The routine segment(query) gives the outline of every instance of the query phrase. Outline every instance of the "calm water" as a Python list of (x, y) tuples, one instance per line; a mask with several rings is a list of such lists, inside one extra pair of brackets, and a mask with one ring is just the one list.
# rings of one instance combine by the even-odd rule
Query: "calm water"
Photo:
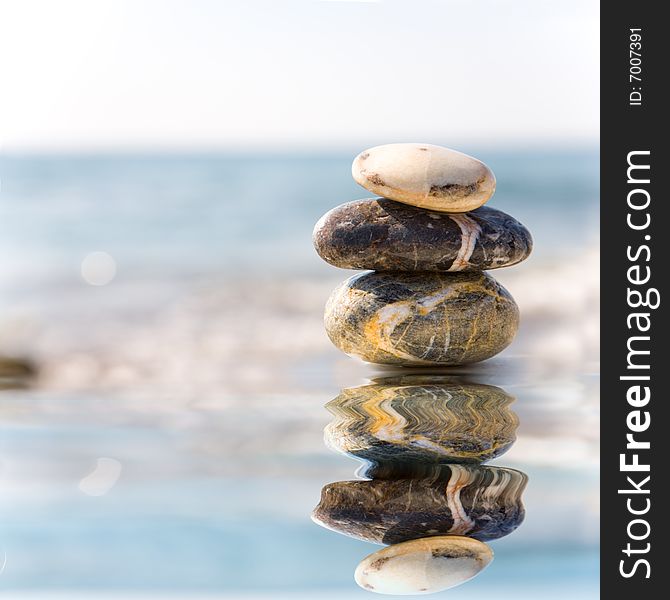
[[(367, 195), (350, 177), (350, 155), (303, 157), (151, 156), (78, 157), (0, 157), (0, 252), (4, 259), (0, 281), (9, 284), (77, 277), (80, 263), (87, 254), (98, 249), (113, 255), (119, 266), (119, 276), (133, 277), (139, 273), (170, 277), (213, 270), (234, 274), (279, 272), (291, 274), (328, 272), (311, 248), (310, 236), (314, 223), (326, 211), (340, 203)], [(498, 190), (489, 204), (517, 216), (536, 237), (535, 259), (578, 254), (584, 245), (596, 242), (598, 199), (598, 153), (591, 151), (567, 152), (500, 153), (478, 150), (475, 154), (490, 165), (498, 177)]]
[[(167, 596), (373, 598), (352, 582), (356, 564), (379, 547), (328, 531), (311, 522), (310, 514), (325, 483), (353, 478), (357, 462), (325, 449), (321, 432), (332, 416), (322, 407), (344, 388), (361, 384), (376, 371), (339, 354), (325, 339), (319, 317), (330, 286), (348, 275), (322, 264), (311, 249), (311, 228), (321, 214), (338, 203), (365, 195), (349, 178), (350, 156), (264, 157), (189, 156), (179, 157), (1, 157), (0, 250), (4, 265), (0, 277), (0, 354), (32, 359), (41, 375), (29, 388), (0, 390), (0, 596), (14, 598), (32, 594), (95, 597)], [(524, 325), (515, 344), (498, 358), (467, 371), (471, 379), (503, 388), (518, 399), (513, 406), (520, 419), (517, 443), (493, 463), (527, 472), (526, 520), (515, 533), (491, 543), (497, 558), (479, 578), (444, 594), (444, 598), (595, 598), (598, 577), (597, 352), (593, 347), (594, 301), (587, 285), (598, 277), (582, 259), (597, 243), (597, 153), (581, 151), (502, 154), (471, 149), (495, 170), (499, 188), (491, 204), (513, 214), (533, 231), (537, 247), (533, 259), (513, 272), (509, 285), (524, 311)], [(118, 275), (109, 286), (94, 289), (81, 281), (80, 262), (92, 251), (106, 251), (117, 261)]]

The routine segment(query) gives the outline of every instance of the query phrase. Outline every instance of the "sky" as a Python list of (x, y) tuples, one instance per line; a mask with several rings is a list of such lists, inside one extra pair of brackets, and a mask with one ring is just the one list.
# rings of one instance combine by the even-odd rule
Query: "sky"
[(488, 144), (495, 146), (596, 144), (599, 124), (598, 2), (594, 0), (115, 0), (0, 0), (0, 151), (175, 150), (335, 148), (398, 141), (453, 141), (453, 145)]

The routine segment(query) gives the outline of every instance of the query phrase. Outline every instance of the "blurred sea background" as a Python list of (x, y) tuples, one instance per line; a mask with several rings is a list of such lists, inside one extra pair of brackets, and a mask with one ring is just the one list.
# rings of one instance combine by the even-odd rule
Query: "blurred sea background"
[[(29, 362), (37, 372), (24, 390), (1, 392), (0, 545), (6, 557), (0, 588), (9, 593), (36, 592), (202, 593), (275, 595), (356, 595), (352, 569), (373, 547), (319, 528), (308, 520), (323, 483), (352, 477), (356, 462), (330, 453), (320, 440), (329, 416), (322, 406), (342, 388), (360, 384), (379, 371), (342, 355), (328, 342), (321, 321), (323, 305), (331, 289), (349, 274), (319, 261), (311, 245), (311, 230), (318, 217), (335, 204), (367, 195), (348, 175), (352, 153), (320, 156), (4, 156), (0, 162), (2, 184), (0, 251), (6, 265), (1, 275), (1, 354)], [(534, 233), (535, 251), (524, 264), (493, 272), (512, 292), (523, 312), (519, 338), (499, 357), (459, 372), (514, 394), (521, 425), (517, 444), (495, 463), (522, 469), (530, 475), (526, 522), (517, 532), (493, 544), (498, 557), (486, 574), (449, 594), (455, 598), (502, 597), (594, 597), (597, 565), (597, 180), (598, 158), (596, 151), (491, 152), (472, 150), (498, 173), (498, 190), (489, 204), (516, 216)], [(105, 252), (116, 263), (116, 277), (106, 285), (89, 285), (82, 276), (82, 265), (93, 252)]]
[(448, 373), (500, 387), (513, 396), (520, 421), (517, 444), (493, 463), (527, 472), (526, 520), (516, 532), (491, 544), (496, 556), (489, 568), (467, 584), (437, 596), (459, 600), (592, 599), (598, 596), (598, 193), (598, 1), (328, 0), (58, 0), (0, 1), (0, 598), (189, 598), (372, 598), (352, 581), (359, 560), (379, 548), (323, 529), (309, 519), (324, 484), (353, 478), (358, 463), (325, 449), (322, 430), (332, 417), (323, 406), (344, 389), (389, 372), (342, 355), (327, 339), (321, 317), (330, 290), (351, 274), (322, 263), (311, 246), (311, 231), (320, 215), (340, 203), (368, 196), (350, 177), (351, 161), (359, 151), (378, 144), (412, 141), (440, 144), (472, 154), (487, 163), (497, 176), (497, 191), (489, 204), (520, 219), (535, 236), (534, 253), (523, 264), (492, 272), (512, 293), (521, 309), (522, 325), (514, 343), (496, 358)]

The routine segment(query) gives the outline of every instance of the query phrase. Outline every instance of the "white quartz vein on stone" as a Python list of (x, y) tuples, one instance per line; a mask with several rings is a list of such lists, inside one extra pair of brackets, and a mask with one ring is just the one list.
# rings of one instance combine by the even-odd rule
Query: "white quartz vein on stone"
[(396, 344), (390, 339), (396, 327), (405, 320), (412, 315), (411, 301), (402, 301), (385, 306), (378, 310), (375, 317), (380, 327), (380, 333), (379, 348), (400, 358), (411, 361), (415, 363), (424, 362), (430, 365), (430, 361), (422, 361), (416, 357), (402, 351), (398, 349)]
[(461, 230), (462, 235), (461, 242), (461, 246), (456, 257), (448, 270), (449, 272), (460, 271), (467, 267), (475, 247), (478, 238), (481, 232), (481, 228), (478, 223), (466, 215), (462, 214), (450, 214), (449, 217), (458, 225)]
[(446, 495), (447, 503), (452, 515), (453, 523), (452, 527), (449, 529), (449, 533), (457, 535), (467, 533), (475, 527), (475, 523), (466, 513), (460, 498), (460, 490), (471, 481), (471, 475), (469, 471), (457, 465), (451, 465), (451, 476), (446, 488)]

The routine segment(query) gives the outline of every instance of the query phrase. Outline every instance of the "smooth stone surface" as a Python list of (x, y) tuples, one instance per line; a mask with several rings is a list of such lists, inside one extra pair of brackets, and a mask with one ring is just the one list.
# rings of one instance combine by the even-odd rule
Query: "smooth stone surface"
[(359, 586), (372, 592), (396, 595), (427, 594), (441, 591), (451, 588), (467, 581), (475, 576), (488, 566), (493, 559), (493, 551), (484, 543), (467, 537), (452, 536), (420, 539), (390, 546), (367, 556), (357, 567), (354, 577)]
[(485, 207), (463, 214), (447, 214), (424, 210), (382, 198), (353, 201), (339, 206), (328, 212), (317, 222), (313, 235), (315, 249), (323, 260), (337, 267), (349, 269), (368, 269), (380, 271), (440, 271), (445, 272), (489, 270), (514, 265), (528, 257), (532, 249), (532, 239), (528, 230), (514, 218), (497, 209)]
[(327, 302), (324, 322), (327, 333), (332, 342), (345, 353), (372, 363), (395, 365), (457, 365), (476, 362), (492, 357), (510, 344), (518, 328), (519, 311), (511, 295), (492, 277), (485, 273), (454, 273), (450, 274), (394, 272), (368, 272), (353, 276), (334, 290)]
[(355, 181), (366, 189), (380, 196), (422, 208), (445, 212), (459, 213), (471, 211), (483, 205), (494, 194), (496, 182), (494, 174), (484, 163), (463, 153), (436, 145), (416, 143), (400, 143), (378, 146), (364, 151), (355, 158), (352, 167), (352, 174)]
[(466, 535), (484, 541), (497, 539), (509, 534), (522, 523), (525, 513), (521, 497), (527, 482), (527, 476), (522, 472), (502, 467), (451, 465), (442, 467), (440, 476), (429, 479), (386, 479), (341, 481), (328, 484), (322, 488), (320, 502), (312, 513), (313, 520), (324, 527), (355, 538), (381, 544), (392, 544), (414, 539), (440, 535)]
[(456, 377), (428, 375), (379, 378), (370, 384), (342, 390), (341, 394), (325, 406), (336, 417), (324, 430), (326, 445), (332, 449), (380, 464), (396, 461), (431, 463), (479, 463), (500, 456), (514, 443), (518, 419), (509, 406), (515, 399), (496, 386), (460, 382)]

